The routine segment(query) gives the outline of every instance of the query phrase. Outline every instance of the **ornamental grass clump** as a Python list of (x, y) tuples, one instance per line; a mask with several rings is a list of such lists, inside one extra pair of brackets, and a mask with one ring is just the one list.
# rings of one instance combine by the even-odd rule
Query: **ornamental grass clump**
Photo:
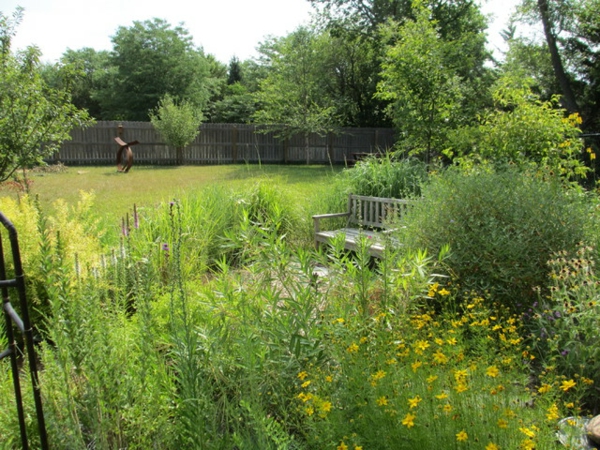
[(421, 186), (428, 178), (427, 164), (415, 158), (396, 159), (392, 154), (387, 153), (381, 157), (370, 157), (356, 163), (354, 167), (344, 170), (341, 176), (347, 186), (348, 191), (355, 194), (380, 197), (403, 198), (419, 197), (421, 192)]

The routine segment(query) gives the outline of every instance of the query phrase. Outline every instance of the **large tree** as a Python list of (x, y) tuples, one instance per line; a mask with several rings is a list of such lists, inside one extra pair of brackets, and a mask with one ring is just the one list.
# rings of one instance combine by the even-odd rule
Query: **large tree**
[(381, 80), (380, 68), (386, 51), (386, 45), (379, 30), (391, 21), (397, 26), (401, 26), (407, 21), (416, 19), (420, 9), (424, 7), (429, 10), (431, 20), (435, 21), (439, 39), (454, 44), (453, 50), (458, 75), (470, 81), (464, 93), (466, 100), (462, 105), (474, 111), (489, 103), (489, 97), (481, 96), (491, 84), (490, 71), (485, 64), (490, 57), (485, 48), (485, 30), (487, 23), (477, 4), (472, 0), (310, 0), (312, 4), (318, 7), (320, 24), (329, 32), (334, 44), (330, 65), (333, 69), (329, 79), (338, 104), (342, 105), (345, 118), (349, 116), (349, 124), (356, 126), (390, 126), (383, 113), (386, 103), (382, 97), (374, 97), (377, 85)]
[[(69, 139), (71, 128), (84, 126), (91, 123), (87, 112), (79, 110), (71, 103), (69, 90), (49, 87), (40, 74), (40, 51), (35, 47), (29, 47), (25, 51), (14, 54), (11, 50), (11, 43), (16, 27), (22, 19), (22, 9), (18, 8), (11, 19), (0, 12), (0, 181), (8, 180), (18, 169), (23, 169), (44, 163), (44, 159), (56, 152), (63, 141)], [(71, 76), (66, 67), (62, 75)]]
[(258, 124), (266, 124), (276, 129), (281, 137), (285, 137), (300, 133), (304, 135), (307, 163), (310, 163), (309, 145), (308, 141), (309, 133), (325, 133), (332, 130), (336, 124), (336, 108), (324, 88), (323, 56), (321, 36), (307, 28), (301, 27), (286, 37), (272, 40), (259, 47), (263, 60), (269, 67), (268, 75), (260, 82), (260, 91), (256, 94), (259, 108), (253, 117)]
[(465, 89), (453, 56), (455, 43), (441, 40), (436, 21), (430, 20), (430, 11), (423, 6), (415, 20), (409, 20), (399, 26), (393, 22), (383, 29), (390, 43), (386, 52), (386, 57), (382, 66), (382, 80), (378, 87), (378, 96), (391, 102), (388, 111), (400, 133), (400, 143), (413, 154), (424, 153), (428, 160), (434, 151), (442, 152), (448, 131), (460, 125), (463, 113), (462, 104)]
[(114, 67), (113, 82), (108, 84), (102, 91), (99, 96), (104, 118), (144, 121), (148, 120), (148, 112), (157, 106), (159, 100), (168, 94), (187, 101), (200, 108), (204, 108), (210, 94), (207, 82), (210, 68), (202, 50), (195, 48), (188, 31), (181, 26), (173, 27), (163, 20), (155, 19), (141, 22), (135, 21), (131, 27), (119, 27), (115, 35), (112, 39), (113, 47), (110, 58), (110, 65)]

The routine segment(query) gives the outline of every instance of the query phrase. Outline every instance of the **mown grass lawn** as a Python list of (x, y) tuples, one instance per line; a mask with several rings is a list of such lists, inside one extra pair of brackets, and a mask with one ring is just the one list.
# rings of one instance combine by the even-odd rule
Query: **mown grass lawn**
[[(238, 188), (246, 186), (261, 180), (267, 180), (280, 186), (282, 190), (292, 191), (299, 200), (308, 198), (320, 191), (330, 182), (333, 175), (342, 169), (338, 167), (318, 166), (246, 165), (225, 165), (221, 166), (135, 166), (126, 174), (117, 172), (114, 166), (90, 167), (68, 167), (65, 171), (58, 173), (47, 172), (29, 174), (32, 183), (30, 194), (39, 197), (42, 207), (52, 213), (52, 203), (59, 198), (66, 200), (68, 204), (76, 204), (81, 191), (95, 193), (95, 212), (107, 226), (117, 223), (135, 204), (139, 207), (152, 207), (162, 202), (210, 185), (222, 185)], [(0, 190), (0, 196), (15, 196), (20, 195), (5, 184)]]

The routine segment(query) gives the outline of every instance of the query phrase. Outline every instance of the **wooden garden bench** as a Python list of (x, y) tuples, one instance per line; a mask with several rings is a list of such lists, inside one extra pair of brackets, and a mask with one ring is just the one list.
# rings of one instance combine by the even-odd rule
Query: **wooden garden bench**
[[(373, 241), (368, 250), (373, 257), (382, 258), (385, 251), (385, 243), (384, 234), (394, 230), (388, 227), (397, 225), (410, 202), (406, 199), (384, 198), (349, 194), (347, 211), (342, 213), (322, 214), (313, 216), (315, 236), (315, 244), (317, 248), (323, 243), (327, 243), (340, 234), (345, 234), (345, 248), (354, 252), (357, 248), (357, 241), (361, 235)], [(321, 219), (342, 218), (347, 217), (345, 227), (329, 231), (321, 230)]]

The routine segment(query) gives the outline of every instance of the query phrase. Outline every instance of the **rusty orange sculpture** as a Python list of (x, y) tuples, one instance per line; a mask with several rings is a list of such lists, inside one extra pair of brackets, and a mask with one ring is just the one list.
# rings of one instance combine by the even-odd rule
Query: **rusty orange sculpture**
[(139, 143), (139, 141), (135, 140), (128, 143), (124, 142), (120, 137), (113, 138), (120, 147), (117, 153), (117, 171), (127, 173), (130, 169), (133, 163), (133, 153), (130, 146), (135, 145)]

